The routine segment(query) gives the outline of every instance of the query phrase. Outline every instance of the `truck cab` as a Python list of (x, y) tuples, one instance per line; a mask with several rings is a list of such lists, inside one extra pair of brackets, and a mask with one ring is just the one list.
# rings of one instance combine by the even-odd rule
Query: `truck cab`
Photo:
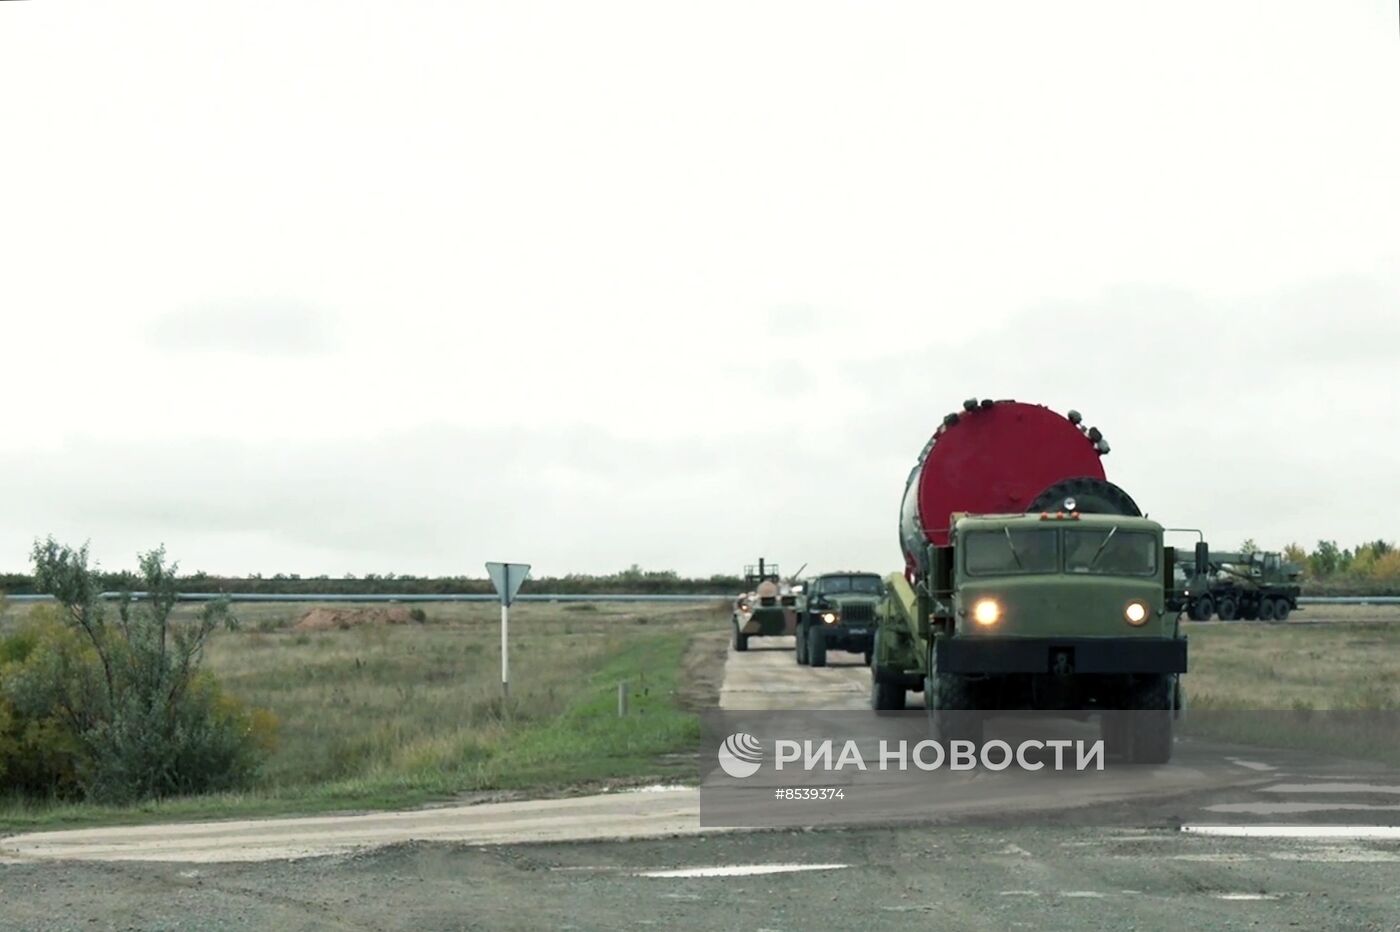
[(862, 654), (865, 663), (870, 664), (877, 606), (884, 595), (884, 584), (879, 574), (859, 571), (842, 571), (823, 574), (805, 581), (797, 603), (796, 658), (798, 665), (826, 666), (828, 648)]
[[(890, 576), (877, 639), (871, 703), (877, 708), (904, 708), (905, 690), (922, 688), (930, 711), (963, 713), (1002, 710), (1171, 710), (1180, 706), (1178, 677), (1187, 670), (1187, 639), (1179, 634), (1178, 613), (1166, 604), (1172, 587), (1175, 550), (1164, 546), (1161, 525), (1137, 516), (1063, 513), (955, 516), (946, 547), (929, 545), (927, 577)], [(1130, 736), (1134, 760), (1162, 762), (1170, 755), (1170, 719)], [(962, 714), (961, 722), (982, 720)]]

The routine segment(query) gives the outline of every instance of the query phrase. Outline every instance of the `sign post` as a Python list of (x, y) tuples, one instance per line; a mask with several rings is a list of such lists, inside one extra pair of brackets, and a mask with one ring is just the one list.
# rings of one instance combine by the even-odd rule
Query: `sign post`
[(530, 564), (486, 562), (486, 569), (500, 600), (501, 606), (501, 677), (503, 696), (509, 696), (508, 641), (509, 608), (530, 570)]

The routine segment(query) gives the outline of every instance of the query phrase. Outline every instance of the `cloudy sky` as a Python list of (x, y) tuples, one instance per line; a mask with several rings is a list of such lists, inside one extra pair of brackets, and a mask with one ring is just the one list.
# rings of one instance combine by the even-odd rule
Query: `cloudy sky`
[(186, 568), (222, 572), (479, 574), (484, 559), (527, 560), (543, 573), (610, 571), (633, 563), (700, 574), (733, 571), (762, 554), (787, 566), (899, 568), (896, 515), (905, 475), (938, 419), (971, 394), (1079, 408), (1114, 445), (1105, 467), (1153, 516), (1229, 545), (1400, 536), (1400, 27), (1392, 0), (1321, 3), (733, 3), (191, 2), (36, 0), (0, 4), (0, 306), (3, 319), (0, 569), (23, 570), (35, 535), (90, 541), (105, 566), (131, 566), (135, 551), (163, 541)]

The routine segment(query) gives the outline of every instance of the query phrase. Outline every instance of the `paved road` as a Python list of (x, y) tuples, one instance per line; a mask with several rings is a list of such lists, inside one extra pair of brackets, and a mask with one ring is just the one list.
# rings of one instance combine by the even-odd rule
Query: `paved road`
[[(1369, 765), (1322, 767), (1297, 754), (1251, 752), (1231, 755), (1187, 742), (1169, 767), (1143, 769), (1082, 809), (1068, 799), (1035, 814), (995, 797), (949, 816), (955, 824), (700, 834), (695, 790), (683, 789), (354, 816), (39, 833), (0, 840), (0, 925), (23, 929), (118, 928), (596, 928), (805, 929), (860, 926), (871, 928), (1261, 928), (1400, 929), (1400, 841), (1335, 825), (1285, 837), (1267, 826), (1308, 813), (1349, 825), (1390, 823), (1400, 808), (1400, 779)], [(864, 666), (798, 669), (789, 651), (755, 649), (729, 656), (720, 700), (724, 708), (860, 709), (868, 680)], [(1244, 836), (1209, 834), (1219, 824)], [(955, 823), (976, 810), (977, 824)]]

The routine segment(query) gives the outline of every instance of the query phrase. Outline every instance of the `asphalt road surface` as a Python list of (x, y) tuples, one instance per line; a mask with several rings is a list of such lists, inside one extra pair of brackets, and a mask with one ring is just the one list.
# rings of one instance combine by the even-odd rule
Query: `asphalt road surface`
[[(363, 815), (50, 832), (0, 838), (0, 929), (248, 929), (665, 928), (737, 929), (892, 928), (1049, 929), (1265, 928), (1400, 929), (1400, 832), (1390, 829), (1400, 809), (1400, 779), (1376, 765), (1320, 765), (1297, 753), (1240, 751), (1183, 742), (1171, 766), (1138, 768), (1081, 799), (1060, 793), (1036, 810), (1010, 804), (1016, 789), (988, 785), (950, 801), (942, 818), (896, 826), (701, 832), (694, 788)], [(855, 655), (832, 654), (828, 669), (799, 668), (781, 640), (754, 641), (746, 654), (729, 654), (721, 695), (723, 708), (859, 710), (866, 706), (869, 674)]]

